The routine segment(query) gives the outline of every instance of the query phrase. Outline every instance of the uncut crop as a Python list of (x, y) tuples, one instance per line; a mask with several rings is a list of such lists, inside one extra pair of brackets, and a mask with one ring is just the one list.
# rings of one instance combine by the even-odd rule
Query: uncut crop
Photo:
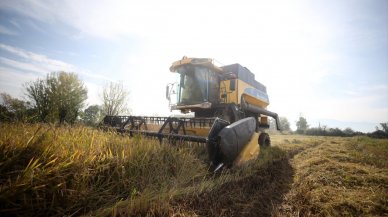
[[(257, 170), (269, 162), (283, 159), (284, 153), (278, 149), (269, 149), (262, 151), (258, 160), (243, 167), (224, 171), (218, 175), (210, 173), (206, 160), (207, 156), (205, 146), (197, 144), (169, 144), (136, 136), (132, 138), (112, 131), (106, 131), (80, 126), (76, 127), (64, 126), (59, 127), (46, 124), (0, 124), (0, 215), (27, 216), (97, 215), (102, 216), (114, 216), (118, 215), (129, 216), (169, 216), (181, 212), (195, 215), (204, 211), (200, 208), (196, 211), (186, 206), (203, 195), (213, 195), (217, 197), (218, 188), (222, 193), (224, 186), (231, 186), (227, 183), (238, 183), (248, 179), (252, 180), (261, 175)], [(223, 207), (214, 207), (218, 210)]]
[(127, 200), (144, 194), (166, 190), (182, 185), (187, 185), (198, 176), (204, 176), (207, 172), (206, 164), (196, 158), (190, 150), (173, 148), (155, 141), (138, 139), (134, 139), (111, 132), (105, 132), (83, 127), (55, 127), (48, 125), (19, 125), (0, 124), (0, 187), (0, 214), (35, 215), (68, 215), (85, 213), (96, 210), (101, 207), (112, 205), (118, 201)]

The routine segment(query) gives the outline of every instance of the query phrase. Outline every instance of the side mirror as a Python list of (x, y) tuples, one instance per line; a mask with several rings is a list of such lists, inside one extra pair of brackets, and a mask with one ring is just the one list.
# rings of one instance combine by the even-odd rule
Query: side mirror
[(236, 80), (235, 79), (231, 79), (229, 85), (230, 92), (231, 91), (235, 91), (236, 85)]
[(166, 99), (169, 100), (170, 100), (169, 86), (168, 84), (166, 87)]

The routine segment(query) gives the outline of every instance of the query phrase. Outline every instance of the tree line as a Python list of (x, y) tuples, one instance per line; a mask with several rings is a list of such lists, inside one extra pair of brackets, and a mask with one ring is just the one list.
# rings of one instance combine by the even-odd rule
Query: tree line
[(44, 78), (38, 78), (37, 80), (26, 83), (23, 87), (25, 91), (26, 100), (15, 98), (7, 93), (0, 93), (0, 122), (36, 122), (57, 123), (61, 124), (66, 123), (73, 124), (77, 122), (82, 122), (88, 125), (97, 125), (105, 115), (116, 115), (130, 112), (127, 103), (129, 95), (129, 91), (125, 89), (123, 83), (119, 83), (111, 82), (105, 85), (100, 96), (102, 100), (102, 104), (98, 105), (90, 105), (84, 109), (88, 91), (84, 84), (74, 72), (51, 72)]
[[(45, 78), (39, 78), (24, 85), (26, 100), (22, 100), (11, 96), (7, 93), (0, 93), (0, 122), (36, 122), (57, 123), (61, 124), (66, 123), (73, 124), (79, 122), (93, 126), (97, 125), (105, 115), (117, 115), (131, 112), (130, 111), (127, 103), (129, 95), (129, 91), (125, 89), (123, 83), (108, 82), (103, 88), (100, 96), (102, 104), (89, 105), (84, 109), (88, 91), (84, 84), (75, 73), (62, 71), (47, 74)], [(347, 136), (364, 135), (364, 133), (355, 131), (350, 128), (342, 130), (338, 128), (329, 128), (326, 126), (310, 127), (306, 119), (301, 116), (296, 123), (296, 131), (291, 130), (289, 120), (285, 117), (280, 117), (279, 120), (281, 129), (286, 132), (309, 135), (320, 136)], [(377, 126), (375, 132), (367, 134), (370, 136), (380, 138), (388, 138), (388, 122), (380, 124), (381, 129)], [(270, 130), (275, 130), (275, 122), (271, 118), (270, 125)]]
[[(308, 123), (306, 118), (301, 116), (295, 123), (297, 128), (295, 131), (291, 130), (290, 123), (286, 117), (279, 117), (280, 126), (283, 132), (294, 134), (298, 134), (316, 136), (336, 136), (347, 137), (361, 135), (365, 135), (376, 138), (388, 138), (388, 122), (384, 123), (380, 123), (380, 126), (376, 126), (376, 130), (371, 133), (366, 133), (355, 131), (349, 127), (344, 129), (327, 127), (326, 125), (315, 127), (310, 127)], [(270, 131), (276, 131), (276, 124), (274, 119), (270, 119)]]
[(384, 123), (380, 123), (381, 129), (377, 126), (376, 125), (376, 129), (374, 132), (365, 134), (365, 133), (357, 131), (355, 131), (349, 127), (348, 127), (343, 130), (342, 130), (338, 128), (330, 128), (326, 126), (310, 127), (309, 126), (305, 117), (299, 117), (299, 119), (296, 123), (297, 128), (296, 133), (308, 135), (323, 136), (339, 136), (344, 137), (348, 136), (367, 135), (371, 137), (378, 138), (388, 138), (388, 122)]

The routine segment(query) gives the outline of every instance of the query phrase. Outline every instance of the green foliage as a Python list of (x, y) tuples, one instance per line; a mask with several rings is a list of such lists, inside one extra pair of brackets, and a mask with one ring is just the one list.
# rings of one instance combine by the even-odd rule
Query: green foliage
[(306, 118), (305, 118), (301, 116), (300, 116), (298, 121), (296, 123), (297, 128), (296, 132), (300, 134), (301, 134), (305, 133), (309, 126), (308, 125)]
[(281, 117), (279, 118), (281, 129), (285, 131), (289, 131), (291, 130), (290, 128), (290, 124), (287, 118), (285, 117)]
[(34, 118), (34, 111), (31, 107), (29, 103), (19, 99), (13, 97), (6, 93), (0, 93), (1, 100), (0, 111), (0, 121), (9, 122), (23, 122), (32, 121)]
[(30, 99), (38, 113), (39, 119), (44, 122), (74, 123), (78, 116), (83, 104), (87, 97), (87, 91), (82, 82), (75, 73), (61, 72), (55, 72), (48, 74), (45, 80), (39, 79), (33, 82), (27, 83), (26, 86), (27, 95)]
[[(282, 131), (291, 131), (290, 126), (290, 124), (287, 118), (285, 117), (279, 117), (280, 126)], [(271, 118), (270, 117), (269, 123), (271, 132), (272, 131), (277, 131), (276, 124), (276, 123), (275, 119)]]
[(343, 131), (344, 134), (347, 135), (354, 135), (355, 134), (354, 130), (348, 127), (349, 128), (345, 128)]
[(12, 116), (13, 116), (12, 112), (8, 111), (7, 107), (3, 105), (0, 105), (0, 122), (10, 122), (12, 120)]
[(378, 129), (380, 128), (376, 126), (376, 131), (372, 133), (367, 134), (371, 137), (376, 138), (388, 138), (388, 122), (384, 123), (380, 123), (382, 130)]
[(349, 127), (342, 130), (338, 128), (328, 128), (325, 126), (323, 127), (313, 127), (306, 130), (305, 133), (306, 135), (317, 136), (336, 136), (347, 137), (361, 135), (365, 135), (361, 132), (356, 132), (350, 128)]
[(49, 89), (44, 80), (39, 79), (34, 82), (30, 82), (25, 85), (27, 93), (27, 96), (31, 101), (36, 110), (40, 121), (44, 122), (44, 121), (48, 120), (48, 116), (50, 115), (50, 108), (52, 107), (50, 98), (49, 97)]
[(58, 73), (53, 73), (49, 74), (47, 80), (48, 84), (51, 88), (50, 94), (53, 98), (54, 108), (58, 111), (59, 119), (60, 123), (66, 122), (73, 123), (76, 119), (80, 110), (83, 106), (83, 102), (87, 99), (87, 91), (82, 82), (79, 80), (77, 75), (73, 73), (60, 72)]
[(388, 138), (388, 133), (385, 132), (381, 130), (377, 130), (371, 133), (366, 134), (370, 137), (375, 138)]
[(101, 106), (97, 105), (91, 105), (82, 112), (80, 114), (81, 121), (87, 125), (92, 126), (97, 126), (97, 125), (102, 119), (102, 111)]
[(382, 129), (381, 131), (377, 125), (376, 127), (376, 131), (366, 134), (370, 137), (375, 138), (388, 138), (388, 122), (384, 122), (386, 123), (380, 123)]
[(380, 123), (380, 124), (382, 128), (385, 133), (388, 133), (388, 122), (384, 123)]

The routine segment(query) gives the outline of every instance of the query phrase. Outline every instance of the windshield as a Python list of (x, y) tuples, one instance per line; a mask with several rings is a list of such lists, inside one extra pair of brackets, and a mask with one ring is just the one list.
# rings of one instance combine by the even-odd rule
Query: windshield
[(180, 75), (180, 82), (178, 96), (178, 105), (189, 105), (202, 103), (208, 101), (208, 83), (209, 69), (203, 67), (197, 66), (185, 65), (178, 68), (177, 71)]

